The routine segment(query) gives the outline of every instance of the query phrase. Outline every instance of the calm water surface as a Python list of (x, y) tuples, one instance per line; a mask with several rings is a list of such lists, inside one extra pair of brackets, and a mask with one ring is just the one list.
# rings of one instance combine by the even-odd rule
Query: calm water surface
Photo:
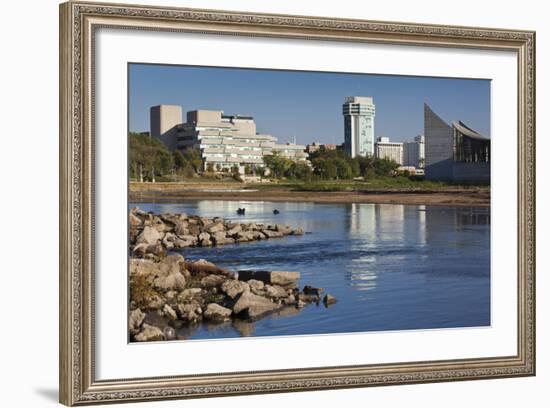
[[(235, 322), (219, 325), (203, 325), (184, 335), (193, 339), (330, 333), (485, 326), (490, 325), (490, 213), (488, 208), (478, 208), (376, 204), (337, 204), (218, 201), (207, 200), (173, 204), (140, 203), (131, 205), (147, 211), (181, 213), (213, 217), (217, 216), (242, 222), (279, 223), (302, 228), (312, 234), (211, 248), (190, 248), (182, 250), (184, 257), (191, 260), (203, 258), (232, 270), (253, 269), (299, 271), (301, 275), (300, 283), (320, 287), (337, 298), (338, 302), (330, 307), (311, 305), (298, 312), (293, 308), (253, 323)], [(246, 207), (246, 216), (238, 216), (235, 210), (240, 207)], [(277, 216), (272, 213), (275, 208), (281, 212)]]

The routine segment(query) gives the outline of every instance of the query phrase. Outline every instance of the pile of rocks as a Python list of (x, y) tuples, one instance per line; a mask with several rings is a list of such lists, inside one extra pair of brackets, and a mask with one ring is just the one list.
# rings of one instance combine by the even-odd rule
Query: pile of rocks
[(189, 216), (185, 214), (157, 214), (145, 212), (135, 207), (129, 214), (131, 252), (133, 257), (162, 256), (168, 250), (199, 246), (214, 246), (276, 238), (292, 235), (301, 235), (305, 233), (301, 228), (294, 229), (288, 226), (279, 224), (269, 225), (250, 223), (243, 223), (228, 221), (218, 217), (212, 218), (197, 216)]
[(221, 323), (235, 319), (243, 321), (255, 321), (271, 313), (287, 308), (301, 309), (309, 303), (319, 303), (323, 301), (326, 307), (336, 301), (328, 294), (322, 298), (323, 289), (305, 286), (301, 291), (298, 286), (299, 273), (282, 271), (241, 271), (233, 273), (204, 260), (193, 262), (186, 261), (180, 254), (174, 254), (157, 259), (130, 258), (130, 297), (129, 332), (133, 341), (173, 340), (178, 338), (178, 330), (185, 326), (196, 326), (203, 321), (211, 323)]

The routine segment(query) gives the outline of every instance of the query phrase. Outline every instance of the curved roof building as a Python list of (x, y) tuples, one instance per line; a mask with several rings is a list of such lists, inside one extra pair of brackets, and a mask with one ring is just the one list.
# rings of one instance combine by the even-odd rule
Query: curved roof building
[(428, 105), (424, 104), (425, 159), (425, 179), (445, 181), (490, 183), (490, 155), (491, 139), (474, 130), (461, 121), (453, 121), (450, 126), (438, 116)]

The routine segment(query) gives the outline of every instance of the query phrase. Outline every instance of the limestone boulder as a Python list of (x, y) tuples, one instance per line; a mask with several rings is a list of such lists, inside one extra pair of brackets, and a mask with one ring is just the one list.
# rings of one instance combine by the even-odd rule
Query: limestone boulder
[(198, 241), (200, 244), (200, 246), (210, 246), (212, 245), (211, 236), (210, 234), (206, 232), (203, 232), (198, 235)]
[(244, 291), (238, 298), (234, 304), (232, 309), (234, 314), (240, 314), (252, 320), (258, 319), (265, 315), (270, 313), (279, 309), (279, 305), (272, 302), (268, 299), (254, 294), (249, 291)]
[(200, 288), (189, 288), (182, 291), (182, 292), (178, 294), (177, 299), (178, 302), (185, 302), (190, 300), (191, 299), (198, 298), (200, 297), (202, 293), (202, 289)]
[(250, 288), (247, 283), (242, 281), (231, 279), (229, 279), (222, 283), (221, 289), (226, 295), (232, 299), (246, 290)]
[(194, 242), (189, 240), (185, 240), (178, 238), (173, 242), (173, 247), (180, 249), (183, 248), (195, 246)]
[(207, 232), (201, 232), (198, 236), (198, 240), (201, 241), (201, 240), (210, 239), (211, 235)]
[(177, 320), (177, 315), (175, 311), (169, 304), (165, 304), (162, 310), (165, 316), (170, 320)]
[(273, 285), (277, 285), (284, 286), (289, 285), (296, 284), (300, 278), (300, 272), (280, 271), (271, 271), (270, 276), (270, 283)]
[(289, 235), (292, 233), (292, 229), (291, 227), (279, 224), (276, 224), (274, 230), (281, 233), (284, 235)]
[(283, 233), (280, 233), (282, 232), (266, 229), (262, 229), (261, 232), (268, 238), (278, 238), (283, 237)]
[(214, 264), (203, 259), (200, 259), (194, 262), (188, 261), (185, 262), (185, 267), (192, 275), (204, 273), (205, 274), (214, 274), (228, 276), (232, 276), (232, 273), (228, 269), (221, 268)]
[(214, 234), (220, 232), (225, 232), (225, 227), (223, 223), (221, 222), (214, 222), (204, 227), (204, 231), (205, 231), (210, 234)]
[(136, 243), (139, 244), (144, 243), (149, 245), (153, 245), (163, 238), (164, 234), (160, 232), (156, 229), (150, 226), (146, 226), (141, 233), (137, 238)]
[(228, 237), (226, 235), (226, 231), (221, 231), (223, 232), (217, 232), (213, 234), (211, 238), (212, 242), (216, 245), (222, 245), (231, 244), (235, 242), (234, 238)]
[(248, 281), (252, 279), (261, 281), (267, 284), (283, 286), (291, 285), (295, 285), (300, 278), (300, 272), (278, 271), (258, 271), (242, 270), (238, 272), (238, 279), (244, 281)]
[(265, 294), (264, 290), (265, 286), (264, 282), (263, 282), (259, 280), (252, 279), (247, 281), (248, 286), (249, 284), (250, 289), (254, 294), (261, 295)]
[(282, 287), (277, 285), (267, 285), (266, 284), (265, 289), (266, 296), (275, 299), (279, 299), (288, 297), (287, 291)]
[(210, 288), (219, 287), (225, 282), (227, 278), (225, 276), (221, 275), (211, 274), (213, 275), (208, 275), (201, 279), (201, 286), (204, 288)]
[(197, 301), (193, 301), (189, 303), (181, 303), (176, 306), (177, 310), (181, 319), (185, 321), (192, 322), (196, 322), (202, 320), (202, 315), (203, 311), (200, 305)]
[(163, 307), (164, 302), (165, 304), (165, 299), (161, 296), (158, 294), (153, 294), (144, 299), (144, 310), (148, 310), (149, 311), (154, 310), (158, 310)]
[(206, 320), (217, 322), (221, 322), (229, 320), (232, 313), (232, 310), (224, 307), (215, 303), (209, 303), (203, 315)]
[(241, 232), (242, 230), (242, 228), (240, 224), (235, 224), (237, 225), (233, 226), (229, 229), (226, 232), (228, 236), (234, 236)]
[(137, 216), (134, 212), (130, 212), (129, 215), (129, 223), (131, 227), (140, 227), (143, 223), (142, 219)]
[(135, 335), (139, 333), (144, 319), (145, 319), (145, 313), (144, 313), (138, 308), (139, 309), (132, 310), (129, 315), (129, 330), (132, 335)]
[[(255, 240), (256, 234), (254, 231), (241, 231), (234, 234), (231, 234), (234, 238), (236, 242), (247, 242)], [(226, 234), (230, 235), (229, 230)]]
[(153, 341), (159, 341), (164, 339), (163, 332), (159, 328), (145, 323), (141, 331), (135, 336), (135, 340), (140, 342)]
[(155, 262), (150, 260), (130, 259), (130, 275), (141, 275), (146, 277), (149, 282), (151, 282), (153, 288), (164, 291), (176, 290), (177, 291), (184, 289), (186, 283), (184, 274), (182, 272), (185, 268), (184, 257), (176, 253), (165, 258), (159, 262)]
[(184, 290), (186, 282), (184, 275), (180, 271), (175, 272), (165, 275), (161, 275), (156, 277), (153, 282), (153, 286), (157, 289), (165, 291), (174, 290)]
[(174, 229), (174, 233), (180, 237), (189, 234), (189, 230), (188, 225), (189, 225), (187, 221), (177, 221), (175, 224)]
[(200, 246), (205, 247), (212, 246), (213, 244), (211, 240), (209, 239), (202, 239), (199, 241), (200, 245)]
[(327, 293), (323, 299), (323, 303), (328, 307), (328, 306), (333, 304), (337, 302), (337, 299), (333, 296)]
[(294, 295), (292, 294), (287, 297), (288, 298), (283, 299), (283, 303), (286, 305), (295, 305), (296, 303), (296, 299)]

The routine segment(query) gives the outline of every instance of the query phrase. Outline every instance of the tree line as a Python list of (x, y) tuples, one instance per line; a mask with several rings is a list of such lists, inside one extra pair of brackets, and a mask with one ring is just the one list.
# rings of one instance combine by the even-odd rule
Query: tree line
[[(350, 158), (341, 150), (327, 150), (322, 145), (319, 150), (310, 154), (309, 158), (311, 165), (303, 161), (296, 161), (277, 154), (267, 155), (263, 157), (265, 169), (254, 169), (248, 165), (244, 167), (245, 174), (254, 174), (279, 179), (284, 178), (308, 181), (313, 180), (345, 180), (361, 177), (368, 179), (380, 176), (391, 176), (399, 166), (395, 161), (370, 157), (362, 157)], [(129, 140), (130, 178), (149, 182), (156, 178), (164, 178), (172, 176), (182, 176), (187, 179), (202, 173), (203, 167), (203, 159), (199, 149), (187, 149), (182, 152), (178, 150), (172, 152), (164, 145), (162, 141), (147, 134), (130, 132)], [(239, 169), (237, 165), (230, 169), (215, 168), (211, 162), (207, 164), (206, 172), (225, 171), (235, 178), (240, 180)]]
[(285, 157), (275, 154), (263, 157), (265, 166), (269, 171), (270, 176), (276, 178), (285, 178), (304, 180), (320, 179), (321, 180), (346, 180), (361, 177), (365, 179), (370, 179), (379, 176), (392, 176), (400, 165), (392, 160), (383, 158), (367, 157), (362, 157), (350, 158), (341, 150), (330, 150), (326, 149), (322, 146), (319, 150), (310, 154), (309, 158), (311, 166), (304, 162), (297, 162)]
[(137, 180), (149, 181), (157, 177), (164, 177), (172, 175), (181, 175), (188, 178), (193, 177), (201, 171), (203, 162), (199, 149), (188, 149), (183, 152), (177, 150), (172, 152), (166, 147), (162, 141), (146, 134), (130, 132), (129, 137), (129, 147), (130, 177)]

